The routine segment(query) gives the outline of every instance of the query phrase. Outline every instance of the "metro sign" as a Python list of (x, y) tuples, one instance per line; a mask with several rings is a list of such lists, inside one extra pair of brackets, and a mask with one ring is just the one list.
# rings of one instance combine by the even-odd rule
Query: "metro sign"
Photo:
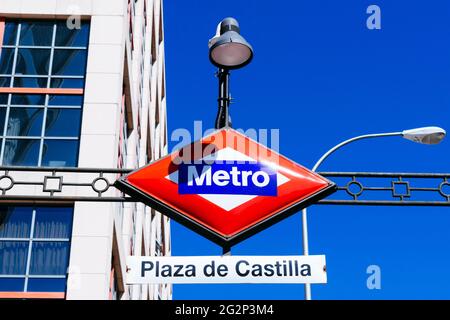
[(224, 247), (229, 247), (268, 227), (334, 192), (336, 188), (334, 183), (284, 157), (231, 128), (227, 128), (218, 131), (171, 154), (123, 177), (116, 181), (117, 188)]

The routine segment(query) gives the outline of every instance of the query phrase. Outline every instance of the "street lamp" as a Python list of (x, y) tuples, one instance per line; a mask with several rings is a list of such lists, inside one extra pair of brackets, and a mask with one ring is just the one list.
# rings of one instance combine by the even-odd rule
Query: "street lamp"
[(217, 75), (219, 80), (219, 96), (218, 101), (219, 107), (215, 125), (216, 129), (227, 127), (231, 127), (231, 122), (229, 114), (229, 108), (231, 97), (229, 91), (229, 70), (239, 69), (250, 63), (253, 57), (253, 50), (251, 46), (240, 34), (239, 24), (235, 18), (226, 18), (219, 23), (216, 34), (213, 38), (209, 40), (209, 58), (212, 64), (219, 68)]
[[(343, 141), (327, 151), (316, 163), (312, 169), (315, 172), (324, 161), (328, 157), (337, 150), (346, 145), (352, 142), (364, 139), (384, 137), (395, 136), (399, 136), (417, 143), (428, 144), (428, 145), (440, 143), (445, 137), (446, 131), (439, 127), (424, 127), (414, 129), (406, 130), (399, 132), (372, 134), (362, 135)], [(308, 231), (307, 216), (307, 210), (305, 207), (302, 211), (303, 252), (304, 255), (309, 255)], [(305, 300), (311, 300), (311, 286), (308, 282), (305, 286)]]
[(447, 132), (443, 129), (438, 127), (423, 127), (425, 128), (420, 128), (408, 130), (404, 130), (401, 135), (406, 139), (419, 143), (426, 144), (437, 144), (441, 142), (444, 138)]

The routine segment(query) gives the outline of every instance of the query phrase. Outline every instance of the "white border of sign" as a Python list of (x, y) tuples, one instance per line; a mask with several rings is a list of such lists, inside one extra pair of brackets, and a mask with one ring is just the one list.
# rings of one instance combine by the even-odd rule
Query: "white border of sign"
[(313, 255), (311, 256), (200, 256), (156, 257), (128, 256), (127, 261), (127, 269), (126, 284), (152, 284), (161, 283), (188, 284), (237, 283), (327, 283), (325, 255)]

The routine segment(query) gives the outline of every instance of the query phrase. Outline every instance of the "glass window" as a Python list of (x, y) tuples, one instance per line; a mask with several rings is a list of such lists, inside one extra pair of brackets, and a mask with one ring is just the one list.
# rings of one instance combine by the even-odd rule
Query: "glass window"
[(10, 95), (6, 94), (0, 94), (0, 104), (5, 105), (8, 103), (8, 96)]
[(45, 136), (78, 137), (80, 133), (81, 113), (81, 109), (65, 109), (49, 108), (47, 112), (46, 125)]
[(49, 66), (51, 50), (49, 49), (38, 49), (20, 48), (18, 51), (17, 62), (15, 72), (15, 74), (22, 75), (48, 75), (49, 71)]
[(45, 95), (25, 95), (13, 94), (11, 98), (11, 105), (45, 105)]
[(28, 290), (26, 291), (33, 292), (65, 292), (66, 290), (66, 278), (59, 279), (43, 278), (45, 279), (39, 278), (30, 278), (28, 281)]
[(70, 238), (72, 226), (72, 208), (48, 207), (42, 207), (36, 208), (35, 227), (34, 234), (34, 238), (43, 238), (50, 239), (48, 238), (66, 239)]
[(83, 97), (78, 95), (51, 95), (49, 98), (49, 106), (80, 106), (81, 108), (83, 101)]
[(0, 241), (0, 274), (9, 275), (18, 275), (25, 274), (26, 270), (26, 265), (27, 261), (29, 244), (28, 241)]
[(55, 140), (45, 139), (42, 153), (42, 166), (61, 167), (72, 167), (76, 166), (78, 153), (78, 140)]
[(31, 21), (29, 22), (21, 22), (21, 30), (19, 42), (19, 45), (34, 46), (51, 46), (52, 44), (53, 33), (54, 23), (47, 21)]
[(10, 49), (2, 48), (0, 51), (0, 74), (12, 74), (12, 70), (14, 59), (14, 53), (15, 49)]
[(65, 275), (67, 271), (68, 262), (69, 256), (69, 242), (44, 242), (34, 241), (32, 245), (32, 250), (30, 266), (30, 274), (35, 275)]
[(3, 45), (15, 45), (16, 43), (18, 27), (18, 24), (15, 22), (9, 22), (5, 24), (5, 28), (3, 38)]
[(54, 50), (53, 67), (52, 74), (57, 75), (80, 76), (84, 75), (85, 71), (87, 57), (86, 50), (81, 50), (64, 49), (60, 50)]
[(30, 237), (32, 218), (33, 208), (29, 207), (10, 207), (0, 206), (0, 238), (28, 238)]
[(66, 21), (60, 21), (56, 23), (57, 25), (56, 35), (55, 42), (55, 46), (83, 47), (87, 46), (89, 38), (89, 24), (85, 22), (81, 22), (81, 29), (75, 29), (77, 28), (72, 29), (68, 27)]
[(4, 107), (0, 107), (0, 135), (3, 135), (4, 128), (5, 122), (6, 112), (6, 108)]
[(43, 119), (44, 113), (44, 108), (30, 108), (20, 107), (16, 108), (12, 107), (11, 106), (9, 115), (7, 133), (8, 136), (41, 136), (42, 132)]
[[(0, 143), (0, 165), (35, 165), (76, 166), (77, 162), (83, 100), (82, 90), (76, 95), (45, 94), (44, 88), (67, 89), (84, 89), (89, 37), (89, 22), (81, 22), (81, 28), (68, 26), (65, 20), (36, 21), (36, 20), (11, 21), (7, 19), (5, 23), (3, 44), (0, 48), (0, 88), (11, 88), (11, 94), (0, 94), (0, 130), (1, 134)], [(37, 94), (13, 94), (14, 88), (28, 88)]]
[(0, 291), (9, 292), (18, 292), (23, 291), (25, 279), (23, 278), (1, 278), (0, 283)]
[(47, 86), (48, 79), (46, 78), (42, 78), (22, 77), (15, 77), (13, 87), (37, 88), (46, 88)]
[(11, 79), (11, 77), (0, 77), (0, 87), (10, 87)]
[(19, 207), (0, 205), (0, 291), (13, 292), (65, 292), (70, 249), (70, 243), (73, 215), (73, 207)]
[(53, 88), (80, 88), (80, 89), (84, 88), (84, 79), (72, 78), (52, 78), (50, 87)]
[(3, 165), (29, 166), (37, 166), (38, 164), (39, 156), (40, 140), (36, 139), (6, 139), (5, 143), (3, 159)]

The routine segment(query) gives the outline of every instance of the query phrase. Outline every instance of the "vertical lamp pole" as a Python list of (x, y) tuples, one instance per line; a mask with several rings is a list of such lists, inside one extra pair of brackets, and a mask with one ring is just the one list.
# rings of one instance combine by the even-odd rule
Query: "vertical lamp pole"
[[(319, 159), (312, 169), (313, 172), (316, 172), (318, 168), (324, 161), (328, 157), (337, 150), (346, 145), (355, 141), (372, 138), (395, 136), (399, 136), (417, 143), (428, 144), (439, 144), (444, 138), (447, 132), (443, 129), (438, 127), (425, 127), (409, 130), (405, 130), (401, 132), (397, 132), (374, 134), (369, 134), (355, 137), (342, 142), (330, 149)], [(302, 225), (303, 247), (303, 255), (309, 255), (308, 229), (307, 210), (306, 208), (302, 210)], [(307, 283), (305, 285), (305, 300), (311, 300), (311, 284)]]
[(219, 81), (218, 113), (216, 118), (215, 129), (227, 128), (232, 126), (229, 112), (229, 108), (231, 99), (229, 91), (229, 86), (230, 70), (238, 69), (243, 67), (250, 63), (253, 57), (253, 50), (251, 46), (240, 34), (239, 24), (235, 18), (226, 18), (218, 24), (215, 36), (209, 40), (209, 58), (212, 64), (218, 68), (217, 76)]
[(217, 76), (219, 80), (219, 84), (218, 113), (216, 118), (215, 127), (216, 129), (220, 129), (226, 127), (232, 127), (231, 119), (229, 113), (229, 108), (231, 101), (229, 90), (229, 79), (230, 75), (229, 70), (220, 68), (218, 71)]

